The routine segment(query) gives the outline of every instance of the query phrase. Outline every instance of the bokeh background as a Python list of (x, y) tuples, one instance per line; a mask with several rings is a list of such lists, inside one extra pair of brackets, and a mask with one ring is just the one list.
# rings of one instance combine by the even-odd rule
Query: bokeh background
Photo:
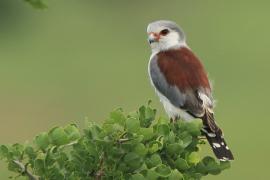
[[(54, 126), (77, 122), (82, 128), (86, 118), (97, 121), (103, 121), (110, 111), (120, 106), (127, 111), (131, 111), (146, 103), (149, 99), (153, 99), (153, 106), (159, 110), (159, 116), (165, 114), (149, 82), (147, 68), (150, 52), (146, 39), (146, 27), (149, 22), (160, 19), (168, 19), (176, 21), (186, 32), (189, 45), (203, 61), (214, 84), (214, 93), (217, 100), (216, 115), (218, 122), (225, 131), (225, 135), (236, 158), (232, 165), (231, 169), (224, 171), (220, 176), (211, 176), (204, 178), (211, 180), (246, 179), (270, 179), (269, 171), (270, 131), (269, 109), (270, 73), (270, 60), (269, 56), (270, 48), (270, 1), (249, 1), (245, 0), (231, 1), (217, 1), (213, 0), (195, 1), (181, 0), (161, 1), (157, 0), (137, 1), (120, 0), (116, 1), (88, 0), (60, 0), (47, 2), (49, 9), (43, 11), (37, 10), (20, 0), (0, 0), (0, 144), (7, 143), (24, 142), (31, 139), (39, 132), (46, 131)], [(0, 164), (0, 180), (6, 180), (10, 174), (6, 170), (6, 164)]]

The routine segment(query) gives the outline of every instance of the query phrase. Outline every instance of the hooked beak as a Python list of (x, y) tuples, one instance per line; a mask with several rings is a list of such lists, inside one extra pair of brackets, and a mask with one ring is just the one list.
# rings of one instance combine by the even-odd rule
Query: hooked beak
[(160, 37), (159, 36), (158, 34), (154, 33), (149, 33), (148, 40), (149, 44), (151, 44), (155, 42), (158, 42)]

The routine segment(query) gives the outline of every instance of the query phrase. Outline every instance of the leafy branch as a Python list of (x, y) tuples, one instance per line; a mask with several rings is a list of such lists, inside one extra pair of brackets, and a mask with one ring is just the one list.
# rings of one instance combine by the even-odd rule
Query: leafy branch
[(41, 133), (35, 137), (32, 144), (26, 144), (0, 145), (0, 158), (6, 162), (9, 170), (15, 172), (20, 176), (24, 176), (31, 180), (43, 180), (47, 179), (68, 180), (90, 179), (97, 180), (121, 179), (144, 180), (148, 179), (189, 180), (201, 179), (204, 176), (211, 174), (217, 175), (223, 170), (230, 167), (230, 162), (219, 162), (209, 156), (201, 157), (200, 150), (203, 146), (204, 142), (200, 137), (200, 131), (202, 124), (200, 120), (195, 120), (191, 122), (187, 122), (179, 121), (171, 124), (167, 118), (155, 118), (156, 110), (148, 106), (141, 106), (137, 112), (126, 114), (120, 109), (113, 111), (105, 122), (101, 126), (93, 122), (88, 122), (87, 127), (81, 132), (75, 124), (71, 124), (64, 127), (56, 127), (47, 132)]

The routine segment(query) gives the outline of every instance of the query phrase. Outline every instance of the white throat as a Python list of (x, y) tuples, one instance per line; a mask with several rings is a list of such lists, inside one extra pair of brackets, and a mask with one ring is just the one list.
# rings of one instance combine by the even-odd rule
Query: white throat
[(185, 41), (177, 42), (171, 41), (169, 41), (165, 43), (156, 43), (152, 45), (151, 44), (152, 54), (155, 54), (159, 52), (164, 51), (171, 49), (177, 49), (183, 47), (188, 47)]
[(156, 53), (162, 51), (164, 51), (170, 49), (176, 49), (181, 47), (185, 47), (187, 46), (185, 40), (186, 39), (180, 39), (179, 34), (176, 32), (171, 32), (171, 33), (167, 35), (169, 36), (165, 36), (159, 39), (159, 42), (155, 42), (150, 45), (152, 50), (152, 53)]

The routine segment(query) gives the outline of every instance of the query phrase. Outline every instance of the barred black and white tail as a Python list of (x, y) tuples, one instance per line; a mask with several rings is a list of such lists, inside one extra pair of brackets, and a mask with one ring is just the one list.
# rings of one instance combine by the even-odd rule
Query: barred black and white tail
[(223, 136), (222, 130), (219, 128), (215, 122), (213, 113), (210, 113), (206, 111), (205, 115), (202, 118), (204, 126), (202, 130), (202, 134), (205, 135), (216, 157), (221, 161), (227, 161), (234, 160), (233, 154), (227, 145)]
[(229, 161), (234, 160), (234, 159), (233, 155), (221, 133), (217, 133), (209, 132), (209, 128), (203, 128), (202, 131), (203, 135), (205, 135), (209, 143), (212, 148), (213, 151), (217, 158), (221, 161)]

